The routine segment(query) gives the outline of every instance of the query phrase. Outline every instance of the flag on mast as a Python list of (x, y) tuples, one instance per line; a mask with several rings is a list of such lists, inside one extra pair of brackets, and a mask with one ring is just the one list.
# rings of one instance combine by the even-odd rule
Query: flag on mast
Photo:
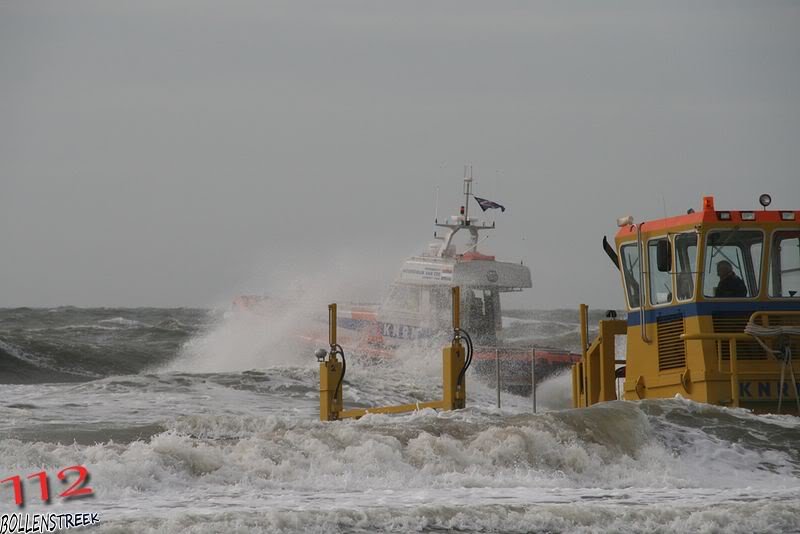
[(488, 209), (501, 209), (502, 212), (504, 212), (506, 208), (499, 204), (490, 200), (484, 199), (473, 195), (473, 196), (481, 208), (484, 212)]

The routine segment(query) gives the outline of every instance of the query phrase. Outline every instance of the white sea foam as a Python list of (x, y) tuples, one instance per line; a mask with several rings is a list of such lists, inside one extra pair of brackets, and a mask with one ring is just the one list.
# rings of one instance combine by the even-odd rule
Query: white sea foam
[[(546, 502), (532, 506), (506, 502), (512, 500), (505, 495), (494, 495), (496, 503), (464, 505), (458, 503), (469, 503), (471, 495), (455, 491), (445, 503), (438, 494), (421, 494), (410, 497), (402, 492), (390, 492), (382, 495), (385, 504), (375, 507), (365, 507), (347, 500), (332, 500), (339, 507), (308, 505), (291, 509), (287, 503), (258, 511), (203, 513), (199, 511), (178, 518), (153, 517), (135, 522), (137, 532), (149, 533), (176, 532), (196, 533), (215, 532), (302, 532), (318, 533), (343, 532), (369, 533), (374, 532), (498, 532), (519, 533), (542, 532), (552, 533), (645, 532), (659, 533), (690, 532), (718, 532), (750, 534), (754, 532), (797, 532), (799, 523), (792, 503), (774, 502), (759, 504), (745, 502), (712, 503), (708, 506), (673, 502), (656, 506), (621, 504), (597, 504), (589, 500), (580, 503)], [(97, 532), (113, 532), (132, 526), (123, 518), (98, 527)], [(287, 495), (296, 502), (302, 502), (302, 496)], [(588, 499), (609, 497), (587, 495)], [(662, 496), (651, 495), (654, 501)]]
[(549, 377), (537, 386), (537, 405), (545, 409), (553, 410), (566, 409), (572, 407), (572, 381), (571, 370), (569, 369)]
[[(800, 527), (800, 518), (792, 510), (800, 501), (796, 461), (786, 450), (760, 450), (707, 433), (701, 428), (670, 426), (670, 413), (686, 414), (694, 405), (686, 401), (666, 401), (654, 405), (663, 415), (650, 415), (634, 403), (615, 403), (586, 410), (502, 416), (493, 411), (474, 408), (460, 412), (439, 413), (429, 410), (403, 416), (372, 415), (357, 421), (326, 423), (295, 417), (194, 415), (174, 418), (166, 431), (142, 441), (77, 446), (3, 439), (0, 444), (3, 471), (24, 473), (81, 463), (89, 467), (96, 498), (83, 506), (103, 510), (108, 519), (101, 532), (125, 526), (140, 531), (214, 531), (218, 528), (273, 528), (286, 531), (327, 529), (359, 531), (447, 528), (474, 530), (529, 531), (532, 527), (562, 531), (602, 531), (613, 526), (624, 531), (669, 531), (682, 524), (681, 531), (791, 529)], [(731, 418), (730, 424), (752, 422), (752, 415), (721, 410), (710, 415)], [(147, 515), (136, 510), (146, 506)]]
[(113, 318), (103, 319), (98, 321), (98, 323), (103, 324), (107, 324), (130, 328), (135, 327), (149, 327), (153, 326), (133, 319), (129, 319), (124, 317), (115, 317)]
[[(86, 464), (96, 497), (72, 502), (54, 498), (51, 505), (38, 504), (35, 491), (27, 491), (26, 511), (88, 511), (102, 514), (98, 532), (393, 532), (458, 530), (488, 532), (787, 532), (800, 531), (800, 452), (800, 419), (788, 416), (764, 416), (677, 399), (640, 402), (615, 402), (580, 410), (569, 409), (570, 375), (555, 375), (538, 387), (539, 414), (531, 414), (531, 399), (503, 393), (503, 409), (494, 408), (495, 390), (468, 373), (468, 408), (453, 412), (420, 411), (402, 415), (369, 415), (357, 421), (319, 422), (318, 374), (315, 359), (304, 353), (286, 353), (287, 360), (238, 359), (234, 326), (226, 339), (213, 337), (214, 329), (195, 339), (207, 341), (206, 352), (187, 346), (178, 370), (109, 377), (76, 384), (4, 385), (0, 390), (0, 475), (51, 472), (52, 493), (61, 487), (53, 473), (69, 465)], [(433, 340), (378, 364), (350, 355), (344, 393), (347, 405), (373, 406), (432, 400), (440, 395), (441, 343)], [(0, 503), (12, 503), (10, 484), (0, 485)], [(256, 336), (254, 355), (274, 341)], [(205, 361), (213, 372), (199, 373)]]

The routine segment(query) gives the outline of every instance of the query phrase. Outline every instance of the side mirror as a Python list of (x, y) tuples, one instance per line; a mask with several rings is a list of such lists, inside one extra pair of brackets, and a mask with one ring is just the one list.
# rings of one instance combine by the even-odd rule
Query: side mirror
[(604, 250), (614, 265), (619, 271), (620, 268), (619, 258), (614, 248), (607, 240), (606, 236), (603, 237), (602, 245)]
[(672, 252), (670, 243), (668, 239), (658, 241), (657, 246), (657, 269), (661, 272), (670, 272), (672, 261)]

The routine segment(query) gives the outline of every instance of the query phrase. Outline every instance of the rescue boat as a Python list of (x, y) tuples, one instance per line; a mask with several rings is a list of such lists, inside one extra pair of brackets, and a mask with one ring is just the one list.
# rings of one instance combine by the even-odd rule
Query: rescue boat
[[(800, 210), (770, 210), (771, 198), (766, 194), (759, 198), (762, 209), (739, 210), (717, 209), (713, 197), (704, 197), (700, 211), (689, 210), (685, 215), (636, 223), (631, 216), (618, 219), (618, 230), (613, 246), (603, 237), (603, 247), (619, 274), (628, 314), (624, 321), (611, 315), (599, 323), (599, 335), (589, 344), (586, 305), (581, 305), (582, 356), (572, 369), (573, 406), (582, 407), (616, 399), (635, 400), (680, 396), (700, 402), (749, 409), (756, 412), (800, 414), (800, 367), (795, 356), (800, 356)], [(625, 335), (626, 359), (616, 358), (615, 337)]]
[[(495, 256), (480, 252), (481, 233), (496, 229), (495, 223), (489, 224), (469, 215), (470, 202), (476, 199), (472, 193), (473, 179), (470, 170), (463, 180), (464, 203), (457, 214), (443, 220), (435, 219), (434, 241), (420, 254), (406, 259), (380, 305), (339, 305), (337, 324), (340, 340), (349, 346), (352, 353), (378, 359), (395, 358), (404, 350), (418, 350), (422, 345), (438, 348), (451, 334), (451, 312), (450, 291), (453, 286), (461, 287), (461, 314), (462, 328), (469, 332), (475, 343), (474, 368), (479, 375), (492, 381), (496, 379), (496, 358), (500, 357), (501, 382), (504, 388), (522, 394), (528, 394), (535, 376), (536, 383), (559, 370), (566, 370), (579, 359), (579, 355), (555, 348), (509, 343), (503, 339), (501, 296), (505, 293), (518, 292), (532, 287), (530, 268), (521, 263), (498, 261)], [(255, 296), (240, 296), (234, 302), (234, 308), (257, 313), (270, 305), (270, 298)], [(326, 326), (307, 338), (318, 343), (326, 334)], [(458, 234), (467, 235), (466, 244), (457, 244)], [(319, 316), (320, 326), (327, 319)]]

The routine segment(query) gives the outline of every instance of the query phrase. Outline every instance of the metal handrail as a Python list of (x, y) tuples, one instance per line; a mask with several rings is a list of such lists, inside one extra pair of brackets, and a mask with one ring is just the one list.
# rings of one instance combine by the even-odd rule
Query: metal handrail
[(749, 334), (732, 332), (730, 333), (708, 333), (686, 334), (682, 334), (680, 339), (687, 340), (710, 340), (723, 341), (731, 339), (735, 339), (741, 341), (747, 341), (753, 339)]
[(763, 317), (767, 320), (765, 325), (769, 324), (768, 323), (769, 316), (781, 316), (800, 317), (800, 311), (755, 311), (751, 316), (748, 322), (753, 323), (758, 319)]

